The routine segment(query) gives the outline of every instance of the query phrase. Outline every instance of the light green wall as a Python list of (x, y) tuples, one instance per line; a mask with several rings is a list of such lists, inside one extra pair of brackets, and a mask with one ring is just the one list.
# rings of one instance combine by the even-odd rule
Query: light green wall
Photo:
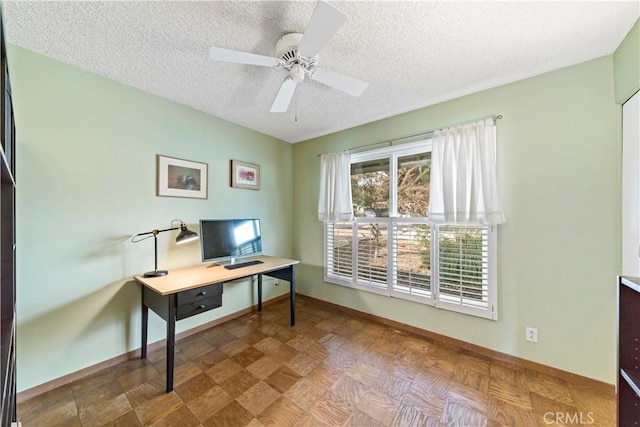
[(617, 103), (622, 104), (640, 89), (640, 18), (627, 35), (614, 54), (615, 99)]
[[(199, 218), (254, 216), (262, 218), (267, 253), (299, 258), (298, 287), (301, 293), (365, 311), (513, 355), (611, 383), (615, 382), (615, 280), (620, 258), (620, 161), (619, 108), (614, 104), (613, 57), (608, 57), (291, 146), (278, 140), (10, 45), (9, 53), (18, 135), (18, 390), (24, 390), (139, 347), (139, 288), (128, 279), (153, 267), (153, 242), (129, 243), (131, 234), (169, 225), (171, 219), (180, 218), (195, 227)], [(494, 322), (327, 284), (322, 281), (322, 225), (316, 219), (319, 165), (317, 154), (384, 140), (482, 117), (490, 114), (504, 115), (498, 126), (499, 182), (508, 223), (499, 228), (500, 321)], [(155, 157), (156, 153), (209, 163), (209, 199), (203, 200), (155, 197)], [(225, 285), (224, 307), (178, 323), (179, 332), (247, 307), (255, 300), (247, 282)], [(171, 232), (159, 236), (159, 264), (167, 269), (196, 264), (201, 260), (197, 243), (176, 248)], [(262, 188), (259, 192), (228, 188), (229, 158), (261, 164)], [(152, 313), (150, 321), (150, 342), (164, 338), (164, 322)], [(524, 342), (525, 325), (539, 328), (539, 345)], [(286, 292), (286, 288), (267, 286), (266, 299)]]
[[(613, 60), (610, 56), (316, 139), (296, 144), (293, 150), (294, 256), (301, 261), (297, 284), (301, 293), (526, 359), (610, 383), (615, 383), (615, 279), (620, 263), (620, 177), (621, 147), (619, 131), (619, 107), (614, 104)], [(479, 118), (492, 114), (502, 114), (504, 118), (498, 122), (498, 177), (502, 202), (508, 223), (499, 226), (499, 322), (492, 321), (324, 283), (322, 274), (323, 226), (316, 218), (319, 182), (319, 154), (381, 141)], [(526, 325), (539, 329), (539, 344), (527, 343), (524, 338)]]
[[(291, 257), (292, 145), (12, 45), (8, 46), (17, 132), (17, 236), (18, 390), (24, 390), (140, 347), (140, 309), (139, 286), (129, 281), (132, 276), (153, 269), (153, 240), (135, 244), (129, 241), (132, 234), (170, 226), (171, 219), (180, 218), (196, 229), (199, 218), (260, 217), (263, 223), (266, 254)], [(207, 200), (155, 197), (156, 154), (206, 162), (209, 167), (209, 195)], [(256, 299), (249, 282), (225, 284), (222, 308), (177, 323), (179, 332), (250, 306)], [(175, 231), (159, 235), (159, 266), (170, 269), (201, 263), (198, 243), (175, 247)], [(261, 164), (261, 191), (229, 188), (229, 159), (236, 159)], [(165, 323), (154, 314), (150, 315), (149, 342), (164, 339)], [(265, 287), (265, 300), (286, 292), (287, 286), (273, 287), (270, 282)]]

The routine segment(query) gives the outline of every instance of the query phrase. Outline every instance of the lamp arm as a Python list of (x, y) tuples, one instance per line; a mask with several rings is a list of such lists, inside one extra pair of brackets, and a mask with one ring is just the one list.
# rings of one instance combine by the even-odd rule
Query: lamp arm
[(180, 227), (171, 227), (173, 228), (169, 228), (161, 230), (153, 230), (152, 233), (154, 233), (158, 234), (162, 232), (170, 231), (180, 229)]
[[(169, 228), (160, 230), (156, 229), (149, 232), (139, 233), (135, 235), (131, 238), (132, 243), (137, 243), (147, 238), (153, 237), (157, 236), (157, 234), (168, 231), (177, 230), (181, 228), (182, 227), (171, 227), (173, 228)], [(137, 239), (137, 238), (143, 236), (148, 236), (141, 239)]]

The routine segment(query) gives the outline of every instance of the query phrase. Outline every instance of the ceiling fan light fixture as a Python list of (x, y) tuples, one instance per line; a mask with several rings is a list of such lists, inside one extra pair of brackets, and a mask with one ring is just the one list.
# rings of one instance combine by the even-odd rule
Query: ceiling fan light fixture
[(305, 68), (299, 64), (294, 64), (291, 69), (290, 73), (290, 77), (292, 78), (294, 82), (299, 83), (303, 81), (305, 76)]

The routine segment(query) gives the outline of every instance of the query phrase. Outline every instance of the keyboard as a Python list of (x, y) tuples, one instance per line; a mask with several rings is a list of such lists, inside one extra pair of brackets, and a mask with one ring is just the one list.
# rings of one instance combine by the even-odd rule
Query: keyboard
[(226, 265), (223, 267), (226, 269), (231, 270), (239, 268), (246, 267), (263, 263), (263, 261), (257, 260), (254, 260), (250, 261), (238, 263)]

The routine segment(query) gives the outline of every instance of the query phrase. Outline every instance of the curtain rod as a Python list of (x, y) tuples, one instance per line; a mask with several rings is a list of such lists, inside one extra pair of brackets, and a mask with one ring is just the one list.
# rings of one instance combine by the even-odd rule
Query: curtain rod
[[(397, 138), (364, 145), (355, 147), (353, 147), (346, 150), (350, 151), (357, 150), (373, 146), (384, 144), (388, 144), (389, 146), (393, 146), (393, 143), (403, 140), (412, 138), (420, 136), (425, 136), (433, 134), (436, 130), (440, 130), (452, 127), (454, 127), (477, 121), (484, 120), (491, 118), (494, 120), (494, 125), (497, 120), (503, 119), (503, 115), (493, 115), (491, 116), (487, 116), (474, 120), (455, 124), (444, 127), (418, 133)], [(322, 155), (319, 153), (318, 157)]]

